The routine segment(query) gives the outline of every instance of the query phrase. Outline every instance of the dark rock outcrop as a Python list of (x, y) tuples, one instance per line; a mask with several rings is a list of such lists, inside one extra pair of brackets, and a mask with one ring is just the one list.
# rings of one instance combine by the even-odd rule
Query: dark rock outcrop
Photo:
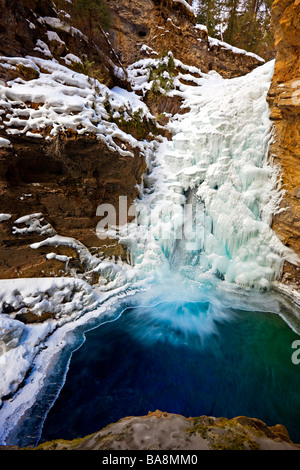
[[(138, 195), (137, 185), (141, 182), (142, 176), (146, 169), (144, 158), (135, 149), (133, 157), (124, 157), (108, 148), (105, 144), (89, 136), (75, 136), (60, 135), (50, 142), (35, 140), (25, 137), (10, 138), (13, 148), (1, 149), (0, 156), (0, 184), (1, 212), (8, 212), (12, 218), (0, 223), (1, 242), (0, 249), (0, 278), (29, 277), (63, 275), (68, 275), (63, 263), (55, 259), (47, 259), (45, 255), (53, 251), (53, 247), (43, 247), (37, 250), (30, 249), (30, 244), (43, 240), (40, 234), (27, 232), (23, 234), (14, 233), (15, 220), (26, 214), (42, 213), (45, 223), (49, 223), (60, 236), (72, 237), (91, 249), (95, 247), (99, 251), (103, 250), (107, 256), (126, 257), (123, 248), (115, 242), (110, 241), (110, 248), (105, 248), (107, 241), (100, 240), (96, 234), (96, 227), (101, 217), (96, 216), (97, 206), (103, 203), (111, 204), (118, 210), (119, 196), (127, 196), (129, 206)], [(70, 247), (60, 247), (57, 253), (73, 258), (68, 268), (80, 273), (84, 271), (76, 253)]]

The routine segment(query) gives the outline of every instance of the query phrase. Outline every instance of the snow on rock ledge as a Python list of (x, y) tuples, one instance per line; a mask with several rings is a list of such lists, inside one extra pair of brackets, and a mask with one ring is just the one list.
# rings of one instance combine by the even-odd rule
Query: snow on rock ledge
[[(116, 151), (123, 156), (132, 156), (132, 148), (144, 149), (145, 143), (139, 141), (131, 135), (121, 130), (113, 120), (109, 110), (116, 111), (121, 110), (125, 120), (130, 121), (134, 113), (139, 111), (141, 118), (147, 120), (154, 119), (147, 107), (134, 93), (120, 94), (119, 90), (111, 90), (97, 80), (59, 64), (54, 60), (47, 60), (34, 57), (20, 58), (1, 57), (0, 61), (6, 68), (16, 71), (20, 65), (25, 68), (34, 72), (34, 78), (26, 81), (19, 77), (8, 82), (6, 87), (0, 83), (0, 118), (2, 126), (8, 136), (30, 135), (41, 136), (49, 140), (61, 132), (69, 131), (79, 135), (94, 135), (97, 139), (102, 141), (112, 150)], [(7, 146), (10, 142), (6, 139), (2, 139), (0, 144)], [(118, 144), (119, 139), (123, 144)]]
[[(0, 364), (1, 370), (0, 393), (0, 406), (3, 399), (16, 391), (28, 372), (35, 357), (39, 352), (43, 343), (49, 335), (53, 333), (58, 326), (75, 319), (97, 307), (99, 302), (97, 295), (88, 284), (81, 280), (70, 278), (42, 278), (40, 279), (26, 279), (0, 280)], [(26, 325), (26, 317), (31, 318), (35, 317), (34, 324)], [(39, 322), (45, 314), (52, 319), (40, 324)]]

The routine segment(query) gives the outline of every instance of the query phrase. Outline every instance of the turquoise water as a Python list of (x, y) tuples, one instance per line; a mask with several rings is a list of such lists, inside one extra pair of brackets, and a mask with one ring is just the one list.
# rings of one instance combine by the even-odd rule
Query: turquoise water
[(86, 435), (99, 430), (108, 424), (130, 415), (144, 415), (157, 409), (186, 416), (197, 416), (204, 415), (231, 417), (243, 415), (260, 419), (269, 425), (284, 424), (295, 442), (300, 442), (300, 366), (292, 363), (292, 342), (300, 338), (283, 320), (278, 314), (240, 309), (233, 305), (224, 307), (221, 303), (201, 299), (201, 301), (167, 300), (148, 307), (137, 305), (126, 308), (118, 320), (105, 324), (87, 332), (85, 342), (73, 353), (65, 383), (44, 424), (40, 441), (60, 438), (71, 439)]

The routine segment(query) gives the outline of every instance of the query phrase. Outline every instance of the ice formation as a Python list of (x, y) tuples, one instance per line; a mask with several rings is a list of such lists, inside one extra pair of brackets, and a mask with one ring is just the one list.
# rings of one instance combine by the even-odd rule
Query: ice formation
[[(266, 97), (273, 71), (274, 62), (269, 62), (244, 77), (226, 80), (214, 71), (197, 79), (198, 86), (192, 95), (189, 88), (181, 87), (181, 96), (185, 98), (185, 106), (190, 107), (190, 112), (173, 120), (171, 126), (174, 136), (171, 142), (162, 143), (142, 198), (137, 205), (138, 225), (127, 236), (126, 240), (130, 246), (132, 262), (149, 270), (151, 265), (155, 269), (159, 263), (167, 263), (172, 269), (173, 265), (196, 279), (207, 273), (217, 276), (227, 282), (260, 289), (269, 289), (281, 272), (283, 260), (296, 261), (295, 255), (281, 243), (270, 227), (273, 215), (276, 211), (282, 194), (279, 185), (279, 171), (268, 159), (268, 147), (271, 137), (271, 125)], [(139, 73), (139, 90), (143, 87)]]

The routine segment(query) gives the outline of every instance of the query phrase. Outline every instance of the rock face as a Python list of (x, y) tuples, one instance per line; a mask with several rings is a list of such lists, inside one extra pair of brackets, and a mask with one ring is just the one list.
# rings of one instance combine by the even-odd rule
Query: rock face
[(195, 418), (186, 418), (180, 415), (165, 413), (157, 410), (153, 413), (149, 412), (147, 416), (141, 417), (128, 417), (108, 426), (102, 430), (84, 438), (71, 441), (56, 440), (39, 445), (36, 450), (300, 450), (299, 446), (292, 443), (284, 426), (280, 425), (269, 427), (260, 420), (241, 416), (231, 419), (202, 416)]
[[(47, 259), (46, 255), (51, 252), (51, 248), (32, 250), (29, 245), (42, 240), (41, 236), (55, 233), (75, 239), (97, 254), (105, 252), (105, 256), (126, 258), (123, 248), (113, 240), (107, 248), (107, 241), (99, 240), (96, 234), (96, 226), (100, 219), (95, 213), (100, 204), (111, 204), (118, 210), (118, 196), (127, 196), (129, 206), (138, 194), (138, 188), (146, 168), (143, 153), (136, 149), (132, 149), (132, 157), (126, 157), (104, 142), (97, 140), (93, 132), (80, 134), (67, 126), (56, 134), (55, 138), (49, 140), (50, 128), (43, 128), (40, 139), (22, 132), (10, 132), (6, 123), (0, 129), (0, 138), (9, 139), (10, 145), (0, 145), (0, 193), (1, 197), (0, 214), (0, 278), (59, 276), (68, 276), (71, 272), (84, 274), (85, 268), (74, 249), (67, 247), (58, 247), (58, 254), (69, 258), (67, 270), (65, 263), (56, 258)], [(10, 1), (0, 0), (0, 55), (0, 83), (9, 92), (11, 80), (19, 79), (33, 87), (33, 81), (49, 71), (25, 66), (21, 58), (28, 56), (46, 59), (54, 59), (57, 63), (90, 77), (91, 82), (96, 78), (109, 87), (120, 86), (125, 88), (129, 86), (119, 73), (118, 69), (110, 58), (108, 45), (102, 36), (91, 48), (88, 38), (73, 26), (69, 15), (61, 10), (57, 13), (51, 1), (19, 0)], [(0, 110), (2, 124), (13, 114), (26, 123), (31, 112), (39, 113), (42, 106), (48, 106), (43, 98), (38, 102), (16, 102), (14, 97), (8, 100), (10, 109), (2, 105)], [(26, 223), (15, 226), (15, 221), (24, 215), (41, 214), (38, 223), (43, 228), (37, 232), (26, 229)], [(141, 139), (146, 138), (149, 131), (155, 131), (155, 125), (148, 129), (141, 121), (139, 132), (129, 123), (129, 132)], [(7, 66), (9, 58), (16, 58), (14, 66)], [(72, 62), (74, 56), (80, 56), (81, 63)], [(68, 6), (68, 2), (61, 1), (60, 6)], [(87, 281), (96, 282), (98, 278), (93, 277)], [(71, 62), (66, 62), (65, 57), (71, 57)], [(49, 224), (51, 233), (45, 229)]]
[[(270, 150), (271, 159), (282, 168), (282, 188), (285, 192), (282, 200), (280, 213), (274, 215), (273, 228), (284, 244), (292, 248), (300, 256), (300, 0), (275, 0), (272, 9), (272, 15), (277, 53), (274, 75), (268, 98), (270, 104), (274, 138)], [(299, 288), (300, 282), (300, 267), (286, 263), (283, 274), (283, 281)]]

